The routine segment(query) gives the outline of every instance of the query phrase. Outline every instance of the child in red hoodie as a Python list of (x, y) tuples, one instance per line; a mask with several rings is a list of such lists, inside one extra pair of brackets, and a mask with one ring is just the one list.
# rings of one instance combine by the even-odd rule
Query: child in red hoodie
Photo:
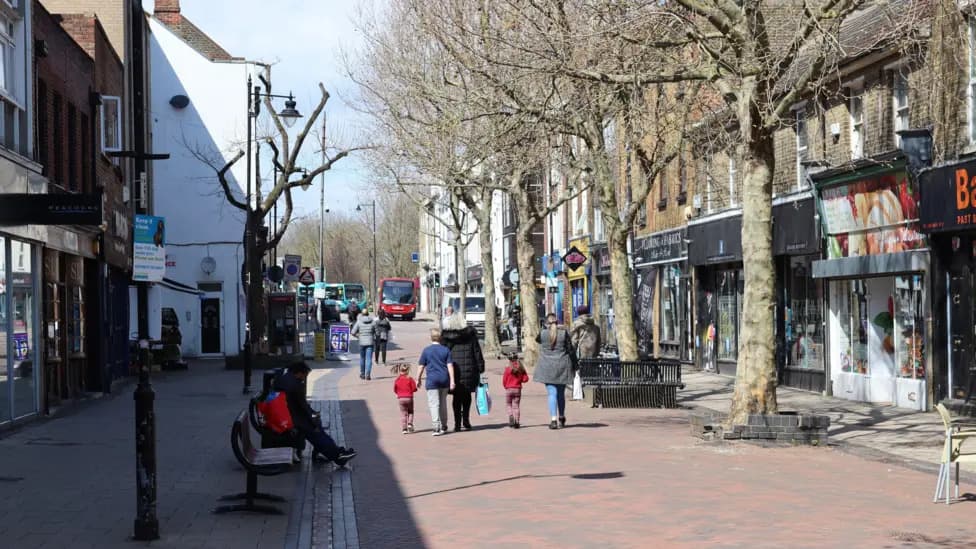
[(401, 417), (402, 434), (412, 433), (414, 430), (413, 422), (414, 406), (413, 394), (417, 391), (417, 386), (416, 382), (410, 375), (410, 365), (406, 363), (402, 363), (397, 366), (399, 374), (394, 383), (394, 391), (398, 400)]
[(508, 357), (510, 362), (503, 374), (503, 386), (506, 392), (506, 406), (509, 417), (509, 427), (517, 429), (520, 427), (520, 402), (522, 390), (522, 384), (529, 381), (528, 374), (519, 362), (517, 355), (512, 354)]

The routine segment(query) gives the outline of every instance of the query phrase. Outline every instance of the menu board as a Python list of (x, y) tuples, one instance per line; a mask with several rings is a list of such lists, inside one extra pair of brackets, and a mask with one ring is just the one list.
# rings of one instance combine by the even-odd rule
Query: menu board
[(828, 258), (836, 258), (901, 252), (924, 247), (923, 237), (918, 231), (918, 192), (904, 170), (865, 177), (852, 183), (829, 187), (821, 191), (821, 210), (825, 234), (827, 238)]

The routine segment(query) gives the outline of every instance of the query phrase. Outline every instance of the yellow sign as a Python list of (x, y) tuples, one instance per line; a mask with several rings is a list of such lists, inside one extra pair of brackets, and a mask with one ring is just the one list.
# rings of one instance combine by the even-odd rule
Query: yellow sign
[[(586, 279), (586, 266), (591, 262), (587, 259), (585, 263), (579, 266), (575, 269), (570, 268), (570, 266), (566, 265), (567, 278), (570, 280), (581, 279)], [(572, 248), (575, 247), (580, 253), (589, 258), (590, 257), (589, 240), (588, 238), (579, 238), (581, 239), (570, 240), (568, 248)]]
[(326, 340), (325, 333), (320, 331), (315, 333), (314, 340), (314, 356), (315, 360), (324, 360), (326, 355)]

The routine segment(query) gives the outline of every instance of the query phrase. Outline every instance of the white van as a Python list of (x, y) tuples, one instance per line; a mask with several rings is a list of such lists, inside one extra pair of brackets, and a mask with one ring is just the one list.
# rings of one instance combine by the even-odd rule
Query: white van
[[(468, 325), (473, 326), (477, 331), (479, 335), (483, 337), (485, 332), (486, 298), (483, 293), (467, 293), (465, 299), (465, 313), (464, 317)], [(453, 307), (454, 311), (460, 311), (460, 294), (456, 293), (445, 293), (443, 297), (443, 310), (446, 310), (448, 306)]]

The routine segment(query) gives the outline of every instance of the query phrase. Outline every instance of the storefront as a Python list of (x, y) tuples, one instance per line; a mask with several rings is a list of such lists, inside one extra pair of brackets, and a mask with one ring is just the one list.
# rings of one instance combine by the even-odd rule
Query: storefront
[(609, 251), (606, 244), (595, 244), (590, 249), (592, 264), (592, 302), (591, 313), (600, 330), (604, 345), (617, 346), (615, 334), (613, 330), (613, 291), (611, 279), (611, 265)]
[(483, 293), (484, 288), (482, 279), (483, 275), (483, 269), (481, 265), (475, 265), (466, 268), (466, 279), (467, 291), (471, 293)]
[(568, 323), (577, 317), (578, 308), (583, 306), (590, 307), (590, 301), (589, 273), (591, 263), (589, 259), (589, 238), (570, 240), (568, 249), (562, 260), (565, 267), (568, 286), (568, 304), (564, 302), (564, 307), (569, 314), (562, 320)]
[(821, 238), (819, 233), (814, 200), (807, 192), (799, 195), (778, 199), (773, 205), (773, 249), (776, 272), (776, 347), (778, 384), (818, 392), (826, 389), (826, 377), (824, 367), (824, 330), (823, 313), (825, 300), (823, 280), (813, 279), (813, 262), (820, 259)]
[(695, 300), (696, 304), (695, 343), (696, 352), (695, 361), (699, 368), (732, 376), (736, 373), (739, 331), (744, 285), (741, 242), (741, 213), (692, 224), (688, 225), (688, 262), (695, 270)]
[(40, 282), (40, 245), (0, 232), (0, 425), (6, 425), (18, 419), (36, 414), (39, 408), (39, 390), (42, 371), (40, 367), (40, 305), (41, 301)]
[(899, 156), (865, 162), (849, 170), (831, 170), (814, 175), (818, 209), (826, 242), (827, 259), (813, 262), (813, 277), (826, 281), (827, 297), (826, 366), (834, 396), (851, 400), (892, 404), (896, 406), (921, 410), (927, 409), (928, 393), (926, 360), (929, 346), (924, 322), (929, 306), (925, 286), (929, 270), (929, 256), (924, 238), (918, 230), (918, 194)]
[(973, 327), (976, 323), (976, 197), (976, 161), (971, 160), (922, 172), (920, 187), (921, 202), (919, 215), (921, 230), (929, 235), (929, 243), (932, 255), (932, 270), (928, 288), (934, 312), (931, 347), (933, 395), (935, 401), (945, 401), (954, 408), (963, 403), (976, 404), (976, 339)]
[(692, 284), (687, 259), (687, 228), (681, 228), (653, 234), (634, 240), (634, 260), (639, 282), (638, 287), (643, 293), (652, 295), (651, 306), (645, 310), (643, 306), (637, 310), (640, 322), (649, 332), (647, 336), (655, 356), (674, 358), (690, 362), (694, 357), (694, 332), (692, 310)]

